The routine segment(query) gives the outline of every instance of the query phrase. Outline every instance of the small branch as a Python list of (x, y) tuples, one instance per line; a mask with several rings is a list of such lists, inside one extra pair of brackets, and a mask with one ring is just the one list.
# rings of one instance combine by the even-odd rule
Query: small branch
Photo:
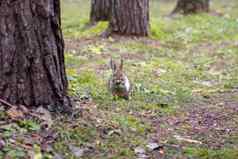
[(176, 140), (184, 142), (192, 143), (197, 144), (202, 144), (202, 142), (197, 140), (190, 139), (181, 137), (181, 136), (176, 135), (174, 136)]
[(1, 103), (6, 106), (11, 107), (15, 107), (15, 106), (4, 100), (0, 98), (0, 103)]

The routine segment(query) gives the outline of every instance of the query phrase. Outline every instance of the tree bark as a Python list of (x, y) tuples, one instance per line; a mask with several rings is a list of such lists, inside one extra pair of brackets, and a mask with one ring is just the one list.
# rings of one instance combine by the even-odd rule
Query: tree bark
[(209, 4), (210, 0), (178, 0), (177, 3), (176, 7), (175, 8), (172, 12), (171, 14), (175, 14), (181, 12), (181, 13), (186, 15), (189, 14), (204, 12), (209, 12)]
[(64, 60), (64, 44), (61, 30), (60, 11), (60, 0), (49, 0), (45, 1), (41, 0), (2, 0), (0, 3), (0, 78), (0, 98), (1, 98), (13, 104), (20, 105), (20, 104), (28, 106), (58, 106), (69, 109), (71, 105), (68, 97), (67, 96), (67, 83)]
[(93, 23), (91, 24), (101, 21), (109, 21), (111, 10), (111, 0), (91, 0), (91, 6), (90, 19), (90, 23)]
[(111, 16), (108, 31), (109, 29), (110, 33), (114, 33), (124, 35), (144, 36), (148, 36), (149, 32), (149, 0), (112, 0), (112, 3)]

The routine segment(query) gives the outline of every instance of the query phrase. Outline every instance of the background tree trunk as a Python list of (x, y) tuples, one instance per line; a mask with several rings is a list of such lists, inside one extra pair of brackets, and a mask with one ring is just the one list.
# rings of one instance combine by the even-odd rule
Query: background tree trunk
[(203, 12), (209, 12), (209, 1), (211, 0), (178, 0), (177, 3), (176, 7), (175, 8), (172, 12), (171, 14), (174, 14), (180, 12), (183, 14), (189, 14)]
[(111, 7), (110, 3), (111, 5), (111, 0), (91, 0), (91, 6), (90, 19), (90, 23), (95, 23), (99, 21), (108, 21), (110, 16), (111, 8), (109, 7)]
[(113, 0), (112, 3), (112, 10), (109, 27), (110, 32), (113, 33), (125, 35), (148, 36), (149, 32), (149, 0)]
[(0, 3), (0, 78), (0, 98), (1, 98), (13, 104), (22, 104), (28, 106), (38, 106), (42, 105), (63, 106), (69, 108), (70, 102), (66, 92), (67, 88), (67, 82), (64, 61), (64, 44), (61, 30), (60, 13), (60, 0), (54, 0), (41, 1), (37, 0), (2, 0)]

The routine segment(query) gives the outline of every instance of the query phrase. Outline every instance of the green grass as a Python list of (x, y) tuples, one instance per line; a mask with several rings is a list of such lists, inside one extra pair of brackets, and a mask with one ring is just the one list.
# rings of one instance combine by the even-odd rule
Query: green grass
[(199, 15), (195, 15), (183, 17), (180, 17), (174, 20), (168, 19), (152, 19), (152, 37), (159, 40), (172, 41), (179, 42), (186, 45), (189, 43), (194, 42), (205, 42), (211, 40), (215, 41), (224, 40), (237, 40), (238, 38), (236, 32), (238, 28), (238, 21), (231, 19), (219, 17), (212, 16), (205, 14), (201, 14)]
[[(230, 90), (238, 86), (238, 33), (238, 12), (237, 8), (238, 4), (236, 0), (230, 0), (228, 5), (227, 1), (216, 0), (212, 1), (212, 11), (224, 12), (224, 16), (214, 16), (207, 14), (192, 15), (185, 17), (181, 16), (170, 18), (166, 17), (175, 6), (175, 1), (162, 1), (152, 0), (150, 12), (151, 16), (151, 32), (149, 38), (136, 39), (111, 37), (107, 39), (96, 37), (107, 28), (108, 22), (102, 22), (91, 28), (86, 27), (89, 21), (89, 15), (90, 1), (80, 0), (62, 0), (62, 27), (66, 43), (73, 47), (66, 50), (65, 54), (66, 68), (69, 85), (69, 94), (77, 100), (75, 106), (80, 108), (78, 116), (73, 119), (66, 117), (54, 120), (53, 129), (58, 132), (58, 137), (53, 146), (54, 150), (65, 157), (72, 159), (76, 158), (70, 150), (69, 145), (81, 147), (93, 147), (93, 153), (84, 156), (83, 159), (131, 159), (136, 158), (134, 151), (135, 147), (142, 147), (146, 149), (146, 145), (151, 141), (151, 136), (156, 134), (155, 120), (165, 117), (172, 117), (189, 103), (203, 100), (216, 93), (225, 90)], [(117, 59), (121, 56), (125, 57), (124, 69), (132, 83), (133, 89), (129, 102), (122, 99), (114, 99), (108, 91), (107, 82), (111, 74), (109, 63), (110, 56)], [(0, 159), (6, 154), (11, 158), (23, 158), (27, 153), (25, 149), (19, 148), (12, 144), (10, 139), (15, 134), (23, 135), (27, 133), (34, 133), (40, 131), (41, 124), (31, 119), (27, 119), (1, 127), (0, 139), (6, 141), (6, 147), (0, 151)], [(182, 156), (201, 159), (234, 159), (238, 158), (237, 148), (238, 134), (234, 134), (225, 139), (228, 144), (219, 149), (208, 148), (204, 145), (183, 145)], [(42, 154), (46, 158), (53, 158), (51, 153), (40, 152), (40, 148), (35, 143), (33, 150), (36, 154)], [(169, 156), (178, 155), (172, 149), (165, 152)], [(177, 145), (178, 141), (171, 137), (167, 142)], [(4, 120), (7, 115), (0, 111), (0, 119)], [(165, 123), (160, 126), (169, 129)], [(237, 102), (238, 98), (236, 95), (233, 100)], [(178, 133), (184, 130), (174, 130)], [(235, 117), (232, 121), (238, 122)]]
[[(237, 33), (238, 27), (238, 22), (234, 13), (234, 9), (229, 12), (231, 17), (218, 17), (205, 14), (195, 15), (183, 17), (176, 17), (172, 19), (165, 17), (173, 9), (174, 1), (159, 3), (156, 1), (152, 1), (151, 10), (151, 34), (149, 39), (134, 40), (126, 38), (119, 40), (114, 38), (93, 40), (93, 38), (106, 29), (107, 23), (100, 23), (96, 26), (89, 29), (84, 29), (88, 22), (89, 7), (87, 2), (81, 10), (75, 6), (82, 1), (71, 3), (65, 2), (63, 4), (63, 30), (66, 38), (81, 39), (82, 43), (86, 39), (92, 39), (85, 45), (81, 45), (75, 50), (67, 50), (66, 59), (68, 77), (70, 82), (70, 93), (76, 97), (91, 99), (96, 106), (95, 110), (89, 105), (89, 116), (95, 116), (95, 118), (91, 117), (80, 119), (77, 127), (73, 129), (62, 128), (59, 132), (62, 132), (60, 140), (55, 145), (56, 150), (66, 153), (66, 156), (73, 158), (72, 154), (68, 153), (67, 143), (73, 143), (77, 145), (86, 145), (89, 143), (96, 146), (97, 154), (88, 158), (135, 158), (133, 149), (138, 146), (145, 146), (148, 142), (148, 133), (154, 133), (155, 129), (149, 119), (172, 115), (183, 105), (194, 100), (209, 96), (216, 92), (223, 90), (230, 89), (238, 85), (238, 51), (235, 43), (238, 39)], [(121, 55), (127, 57), (124, 68), (133, 85), (133, 92), (130, 100), (126, 101), (118, 99), (114, 101), (107, 89), (107, 82), (111, 72), (108, 66), (110, 56), (117, 58)], [(231, 159), (235, 159), (237, 154), (235, 150), (231, 149), (214, 150), (199, 148), (191, 148), (187, 147), (183, 155), (204, 159), (224, 158)], [(212, 8), (217, 8), (227, 11), (223, 8), (223, 3), (217, 1), (212, 4)], [(102, 129), (106, 133), (104, 137), (100, 136)]]
[(193, 148), (188, 148), (183, 152), (187, 155), (191, 157), (196, 157), (200, 159), (234, 159), (238, 157), (238, 153), (237, 149), (225, 149), (217, 150), (213, 150), (202, 148), (197, 148), (199, 149)]
[[(81, 114), (73, 122), (67, 118), (55, 122), (54, 128), (59, 133), (59, 137), (53, 147), (58, 153), (62, 154), (67, 158), (77, 158), (69, 151), (69, 144), (81, 147), (92, 146), (95, 152), (91, 155), (82, 158), (99, 159), (131, 159), (135, 158), (134, 149), (139, 146), (145, 147), (151, 139), (150, 135), (157, 132), (153, 120), (160, 118), (173, 115), (186, 104), (211, 95), (215, 92), (231, 89), (238, 86), (238, 51), (237, 47), (238, 35), (238, 16), (236, 7), (238, 3), (234, 0), (228, 5), (223, 1), (213, 0), (212, 9), (216, 8), (218, 11), (225, 12), (226, 16), (219, 17), (203, 14), (170, 18), (166, 17), (174, 7), (175, 1), (164, 2), (151, 1), (151, 33), (149, 38), (136, 39), (124, 38), (119, 39), (112, 37), (108, 39), (101, 39), (96, 36), (106, 29), (108, 22), (101, 22), (96, 26), (89, 29), (85, 27), (88, 23), (90, 1), (78, 0), (62, 0), (62, 25), (64, 37), (71, 40), (73, 48), (67, 48), (65, 58), (68, 77), (70, 95), (80, 100), (87, 99), (86, 103), (77, 103), (76, 106), (80, 106)], [(108, 64), (111, 56), (117, 59), (121, 56), (125, 57), (124, 70), (132, 82), (133, 88), (131, 99), (127, 101), (120, 99), (113, 100), (112, 95), (108, 92), (107, 81), (111, 74)], [(213, 150), (209, 148), (184, 146), (183, 156), (204, 159), (237, 159), (237, 148), (226, 148)], [(2, 137), (7, 138), (13, 133), (38, 130), (39, 126), (37, 122), (29, 120), (24, 120), (5, 129)], [(25, 156), (25, 151), (21, 149), (14, 150), (9, 146), (3, 151), (14, 158)], [(238, 139), (234, 136), (233, 143), (238, 143)], [(0, 112), (0, 119), (6, 115)], [(4, 155), (0, 151), (0, 158)]]

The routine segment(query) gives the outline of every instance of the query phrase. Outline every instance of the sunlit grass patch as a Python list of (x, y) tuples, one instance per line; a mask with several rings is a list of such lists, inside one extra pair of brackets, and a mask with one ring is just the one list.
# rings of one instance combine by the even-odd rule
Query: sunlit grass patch
[(168, 22), (170, 21), (162, 18), (152, 18), (151, 21), (151, 37), (159, 40), (165, 40), (171, 33), (166, 30), (167, 26), (168, 28)]
[(84, 96), (88, 98), (92, 98), (92, 97), (96, 98), (100, 98), (104, 95), (102, 94), (107, 94), (105, 81), (97, 76), (95, 72), (91, 71), (77, 72), (73, 70), (68, 70), (68, 74), (70, 83), (69, 88), (70, 92), (75, 95), (80, 97)]
[(225, 40), (238, 39), (236, 32), (238, 28), (238, 22), (231, 19), (229, 19), (222, 17), (218, 17), (205, 14), (202, 14), (198, 15), (193, 15), (181, 17), (174, 19), (166, 19), (152, 20), (152, 37), (153, 37), (160, 40), (168, 41), (176, 41), (183, 44), (187, 44), (191, 42), (197, 42), (213, 40)]
[[(71, 39), (81, 39), (74, 42), (81, 43), (65, 54), (70, 94), (78, 99), (91, 104), (82, 111), (83, 115), (78, 118), (79, 121), (75, 127), (68, 127), (66, 122), (60, 130), (61, 138), (55, 145), (56, 150), (65, 153), (67, 158), (73, 158), (73, 156), (68, 148), (67, 143), (70, 142), (78, 146), (92, 145), (96, 150), (95, 155), (87, 158), (135, 158), (134, 148), (138, 146), (145, 146), (149, 139), (148, 134), (156, 132), (151, 119), (158, 119), (172, 116), (182, 108), (186, 107), (187, 103), (191, 103), (201, 100), (209, 100), (210, 96), (224, 89), (231, 89), (238, 86), (238, 72), (237, 68), (238, 58), (236, 42), (238, 40), (237, 27), (238, 22), (234, 17), (230, 18), (226, 16), (217, 17), (207, 14), (184, 16), (170, 18), (163, 16), (170, 13), (175, 2), (165, 2), (151, 1), (151, 33), (149, 38), (133, 38), (113, 36), (107, 39), (95, 38), (106, 29), (108, 22), (103, 22), (91, 28), (84, 27), (88, 25), (89, 17), (89, 0), (81, 9), (82, 0), (76, 1), (73, 0), (74, 6), (66, 4), (63, 8), (63, 16), (62, 20), (64, 36)], [(107, 87), (107, 81), (111, 73), (110, 67), (108, 65), (110, 56), (117, 60), (122, 56), (124, 59), (124, 70), (130, 80), (133, 87), (129, 101), (118, 98), (113, 98)], [(196, 148), (185, 148), (184, 155), (193, 157), (210, 158), (222, 155), (230, 157), (234, 156), (233, 150), (224, 149), (224, 151)], [(175, 130), (179, 133), (183, 130)], [(90, 117), (85, 116), (88, 112)], [(91, 114), (94, 111), (98, 113)], [(92, 106), (95, 110), (91, 110)], [(92, 121), (91, 117), (95, 117)]]
[(108, 25), (108, 23), (106, 22), (99, 22), (96, 26), (88, 27), (87, 26), (89, 22), (87, 19), (79, 19), (81, 20), (76, 20), (68, 21), (66, 20), (63, 26), (63, 30), (65, 37), (70, 38), (80, 38), (84, 37), (85, 38), (94, 36), (98, 36), (104, 31), (105, 31)]

